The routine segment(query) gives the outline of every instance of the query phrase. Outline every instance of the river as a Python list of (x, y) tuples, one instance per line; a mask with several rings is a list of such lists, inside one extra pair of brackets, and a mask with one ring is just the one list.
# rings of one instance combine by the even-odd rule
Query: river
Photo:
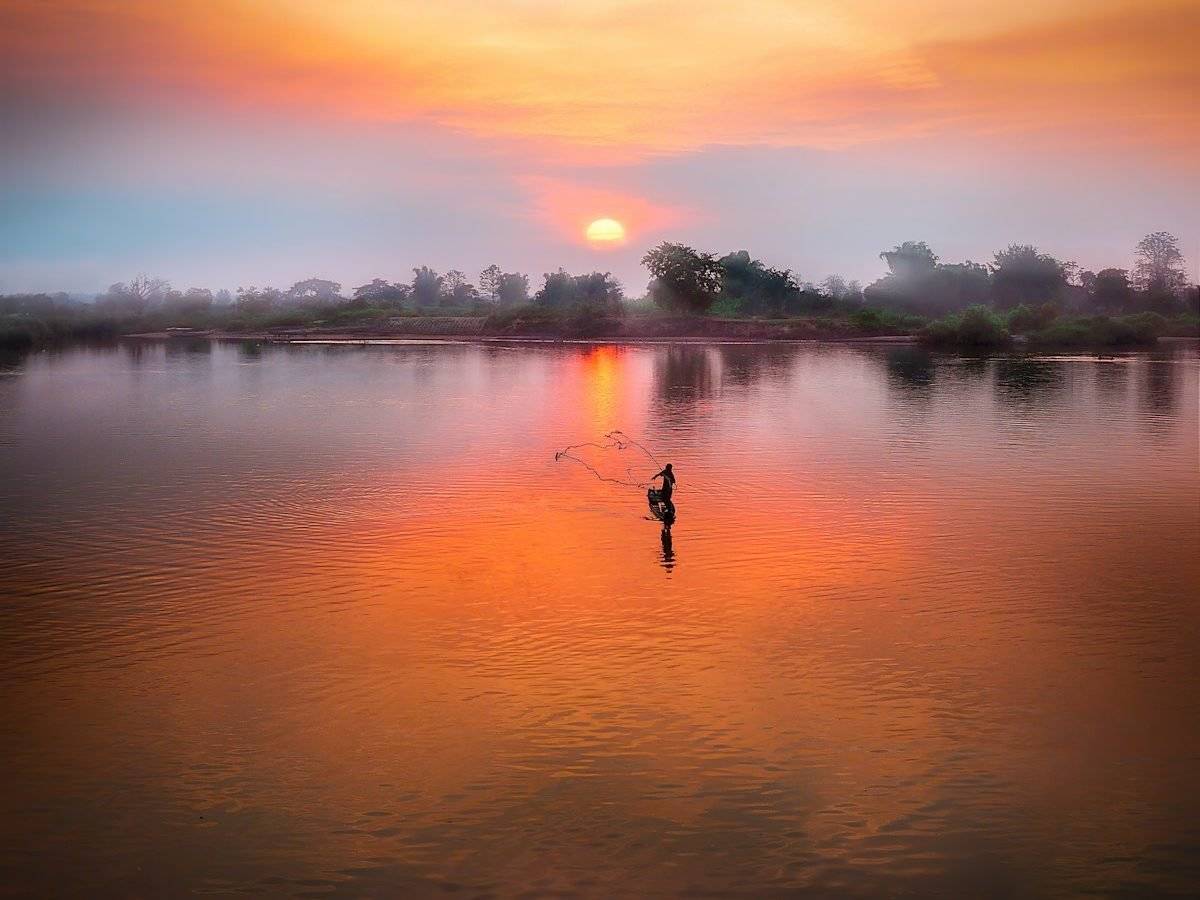
[[(176, 341), (48, 351), (0, 363), (0, 683), (4, 704), (1, 871), (6, 890), (36, 896), (179, 896), (190, 892), (341, 896), (492, 895), (997, 896), (1190, 893), (1200, 882), (1200, 361), (1193, 346), (1123, 357), (933, 358), (911, 347), (409, 343), (371, 346)], [(679, 519), (668, 539), (648, 516), (644, 490), (604, 480), (555, 451), (616, 429), (646, 448), (579, 451), (604, 476), (635, 483), (673, 462)]]

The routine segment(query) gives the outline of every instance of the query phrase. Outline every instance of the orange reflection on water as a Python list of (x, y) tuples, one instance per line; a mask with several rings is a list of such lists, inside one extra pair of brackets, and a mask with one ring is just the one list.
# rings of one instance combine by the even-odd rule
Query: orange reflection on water
[[(2, 450), (10, 492), (38, 485), (40, 502), (10, 505), (16, 523), (0, 587), (24, 600), (0, 618), (5, 686), (20, 737), (1, 737), (26, 842), (76, 864), (23, 865), (26, 887), (94, 877), (139, 894), (165, 883), (257, 887), (311, 881), (372, 893), (426, 893), (449, 884), (590, 893), (726, 890), (944, 894), (1001, 858), (1023, 888), (1181, 887), (1193, 789), (1198, 563), (1187, 550), (1200, 536), (1195, 358), (1132, 361), (1115, 391), (1111, 373), (1080, 361), (935, 361), (919, 354), (823, 347), (552, 347), (262, 351), (257, 358), (219, 347), (204, 357), (45, 356), (0, 384), (0, 406), (18, 438)], [(641, 490), (607, 484), (553, 452), (619, 427), (675, 463), (681, 481), (670, 571)], [(98, 382), (109, 392), (106, 410), (88, 398)], [(88, 456), (61, 468), (73, 446)]]
[(611, 345), (599, 345), (593, 348), (582, 357), (581, 366), (586, 384), (586, 394), (591, 415), (591, 424), (595, 434), (603, 434), (619, 426), (612, 424), (619, 420), (620, 387), (618, 361), (619, 350)]

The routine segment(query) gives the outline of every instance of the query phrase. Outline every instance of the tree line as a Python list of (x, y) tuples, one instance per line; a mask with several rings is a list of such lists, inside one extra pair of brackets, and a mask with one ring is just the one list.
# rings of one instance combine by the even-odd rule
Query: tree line
[(647, 253), (642, 261), (653, 276), (648, 289), (650, 300), (663, 309), (691, 313), (720, 312), (744, 315), (799, 315), (846, 303), (893, 309), (925, 316), (938, 316), (978, 304), (1006, 310), (1028, 305), (1053, 304), (1080, 311), (1112, 313), (1151, 311), (1167, 315), (1198, 311), (1197, 286), (1188, 283), (1178, 239), (1165, 231), (1146, 235), (1134, 248), (1136, 262), (1132, 270), (1113, 267), (1094, 272), (1081, 269), (1075, 262), (1061, 261), (1031, 245), (1013, 244), (994, 254), (992, 263), (943, 263), (925, 241), (906, 241), (880, 254), (889, 273), (865, 288), (836, 275), (830, 276), (820, 285), (804, 282), (792, 270), (771, 268), (742, 250), (719, 257), (681, 244), (665, 242)]
[[(1188, 283), (1178, 239), (1165, 231), (1147, 235), (1135, 246), (1133, 269), (1110, 267), (1092, 273), (1030, 245), (1013, 244), (994, 254), (992, 263), (944, 263), (925, 241), (906, 241), (880, 253), (889, 273), (866, 287), (835, 274), (814, 285), (791, 270), (771, 267), (742, 249), (719, 256), (678, 243), (665, 242), (647, 252), (641, 261), (651, 275), (646, 297), (662, 310), (678, 313), (735, 316), (794, 316), (846, 311), (865, 306), (936, 317), (978, 304), (1002, 310), (1047, 304), (1081, 312), (1124, 314), (1149, 310), (1167, 315), (1200, 311), (1196, 285)], [(600, 312), (619, 312), (625, 298), (622, 286), (608, 271), (573, 275), (561, 269), (543, 274), (543, 284), (530, 296), (530, 276), (491, 265), (482, 270), (474, 283), (459, 269), (441, 273), (424, 265), (413, 269), (410, 282), (374, 278), (344, 296), (341, 283), (309, 277), (286, 289), (250, 286), (231, 291), (200, 288), (177, 290), (165, 279), (143, 275), (113, 285), (95, 298), (94, 309), (105, 314), (132, 316), (156, 310), (192, 315), (219, 307), (254, 316), (287, 309), (318, 309), (334, 306), (369, 309), (487, 309), (532, 304), (554, 311), (583, 307)], [(0, 296), (0, 314), (42, 314), (74, 304), (66, 294)]]

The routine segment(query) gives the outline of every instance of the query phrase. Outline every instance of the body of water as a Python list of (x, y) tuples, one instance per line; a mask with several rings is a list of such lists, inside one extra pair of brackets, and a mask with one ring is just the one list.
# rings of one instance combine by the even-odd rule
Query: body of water
[[(874, 896), (1186, 895), (1200, 888), (1200, 447), (1196, 350), (1115, 358), (932, 358), (908, 346), (267, 345), (176, 342), (43, 352), (0, 365), (0, 687), (3, 697), (0, 883), (13, 894), (158, 897), (200, 893), (379, 896), (639, 895)], [(644, 490), (604, 481), (555, 450), (622, 429), (653, 453), (585, 448), (579, 453), (604, 476), (638, 482), (672, 461), (679, 520), (668, 539), (648, 517)]]

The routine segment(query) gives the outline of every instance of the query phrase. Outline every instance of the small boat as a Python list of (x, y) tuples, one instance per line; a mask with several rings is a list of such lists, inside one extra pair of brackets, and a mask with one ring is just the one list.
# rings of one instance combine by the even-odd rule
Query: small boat
[(662, 522), (667, 529), (675, 523), (675, 516), (671, 509), (664, 501), (661, 490), (652, 487), (647, 490), (648, 503), (652, 516)]

